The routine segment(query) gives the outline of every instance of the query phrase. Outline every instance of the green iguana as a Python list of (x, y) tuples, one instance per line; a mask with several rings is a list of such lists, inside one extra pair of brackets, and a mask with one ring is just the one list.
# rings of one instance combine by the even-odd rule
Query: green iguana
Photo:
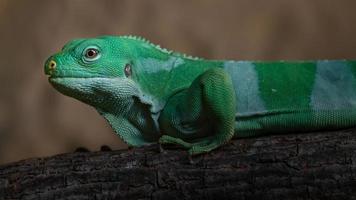
[(49, 58), (45, 64), (45, 72), (49, 77), (49, 82), (60, 92), (95, 107), (100, 114), (105, 118), (117, 134), (130, 146), (140, 146), (156, 142), (161, 144), (170, 143), (177, 144), (189, 149), (189, 154), (197, 154), (210, 151), (226, 143), (234, 137), (244, 137), (264, 135), (270, 133), (304, 132), (309, 131), (338, 129), (356, 126), (356, 61), (339, 60), (301, 61), (278, 61), (274, 62), (207, 60), (184, 55), (157, 46), (140, 37), (128, 36), (104, 36), (96, 38), (72, 40), (64, 46), (62, 50)]

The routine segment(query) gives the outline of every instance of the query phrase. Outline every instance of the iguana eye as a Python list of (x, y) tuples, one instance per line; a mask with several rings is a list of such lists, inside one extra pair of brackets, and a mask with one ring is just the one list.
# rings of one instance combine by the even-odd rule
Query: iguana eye
[(88, 58), (94, 58), (98, 55), (98, 51), (95, 49), (88, 49), (86, 53), (85, 51), (85, 56)]
[(130, 77), (132, 73), (131, 68), (131, 64), (126, 64), (124, 70), (125, 75), (126, 77)]
[(100, 53), (98, 49), (95, 47), (90, 47), (86, 48), (83, 52), (83, 60), (86, 62), (90, 62), (96, 60), (100, 57)]
[(95, 49), (87, 49), (85, 55), (86, 57), (91, 59), (95, 58), (98, 54), (98, 51)]

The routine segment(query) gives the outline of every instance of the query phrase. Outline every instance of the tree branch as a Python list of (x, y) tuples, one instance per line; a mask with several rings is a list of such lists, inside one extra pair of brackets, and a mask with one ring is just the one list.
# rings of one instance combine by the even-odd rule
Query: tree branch
[(170, 148), (160, 153), (157, 144), (141, 148), (106, 152), (71, 153), (46, 158), (30, 159), (6, 165), (0, 167), (0, 199), (62, 199), (66, 198), (79, 199), (195, 199), (322, 199), (349, 199), (356, 198), (356, 158), (355, 154), (356, 146), (356, 129), (352, 130), (318, 133), (279, 135), (235, 140), (221, 148), (205, 155), (194, 157), (192, 165), (186, 150)]

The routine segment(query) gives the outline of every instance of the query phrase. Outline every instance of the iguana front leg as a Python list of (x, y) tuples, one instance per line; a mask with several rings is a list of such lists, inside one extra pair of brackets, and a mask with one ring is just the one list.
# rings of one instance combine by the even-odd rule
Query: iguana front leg
[[(166, 106), (163, 111), (162, 116), (160, 120), (161, 126), (166, 128), (168, 135), (163, 135), (159, 141), (161, 144), (170, 143), (177, 144), (189, 149), (189, 154), (198, 154), (210, 151), (229, 141), (234, 136), (235, 110), (236, 108), (235, 95), (230, 77), (226, 72), (219, 68), (214, 68), (205, 72), (196, 78), (188, 89), (183, 93), (175, 97), (168, 101)], [(174, 129), (174, 134), (168, 133)]]

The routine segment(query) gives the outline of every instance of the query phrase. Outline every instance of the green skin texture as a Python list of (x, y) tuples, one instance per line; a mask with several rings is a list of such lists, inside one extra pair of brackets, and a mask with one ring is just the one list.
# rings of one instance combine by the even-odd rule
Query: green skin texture
[[(243, 137), (258, 136), (273, 133), (300, 132), (348, 128), (356, 125), (356, 94), (353, 90), (356, 85), (356, 61), (337, 60), (333, 61), (277, 61), (273, 62), (208, 60), (192, 57), (163, 49), (141, 38), (132, 36), (103, 36), (96, 38), (72, 40), (65, 45), (61, 51), (49, 57), (45, 64), (45, 74), (49, 75), (49, 82), (60, 92), (92, 106), (105, 118), (117, 134), (130, 146), (137, 147), (152, 143), (177, 144), (189, 150), (190, 155), (208, 152), (221, 146), (235, 137)], [(96, 58), (88, 58), (86, 54), (88, 48), (97, 50)], [(125, 74), (126, 66), (130, 66), (130, 74)], [(56, 67), (50, 66), (55, 61)]]

